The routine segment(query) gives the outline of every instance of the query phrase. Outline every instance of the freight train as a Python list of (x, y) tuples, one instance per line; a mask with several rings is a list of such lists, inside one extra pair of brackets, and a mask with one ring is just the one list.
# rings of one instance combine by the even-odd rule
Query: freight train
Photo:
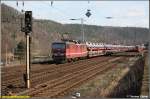
[(80, 59), (88, 58), (97, 56), (106, 55), (110, 55), (114, 53), (123, 52), (130, 52), (132, 51), (137, 52), (142, 50), (143, 48), (144, 47), (134, 46), (117, 45), (101, 43), (93, 43), (89, 42), (81, 43), (73, 40), (71, 41), (67, 41), (53, 42), (51, 47), (52, 49), (52, 57), (55, 62), (67, 61), (71, 62), (69, 61)]

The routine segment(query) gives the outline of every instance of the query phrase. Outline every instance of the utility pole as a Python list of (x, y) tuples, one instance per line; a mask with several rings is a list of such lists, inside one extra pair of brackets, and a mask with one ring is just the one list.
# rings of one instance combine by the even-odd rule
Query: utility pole
[(104, 33), (104, 37), (103, 41), (105, 44), (105, 39), (106, 39), (105, 35), (105, 31)]
[(83, 43), (85, 41), (84, 36), (84, 30), (83, 23), (84, 25), (83, 20), (83, 18), (81, 18), (81, 27), (82, 39)]
[(82, 18), (78, 18), (80, 19), (69, 19), (72, 20), (80, 20), (81, 22), (81, 31), (82, 41), (84, 42), (85, 41), (84, 28), (84, 21), (86, 21)]
[(134, 36), (134, 45), (136, 45), (136, 31), (135, 29)]

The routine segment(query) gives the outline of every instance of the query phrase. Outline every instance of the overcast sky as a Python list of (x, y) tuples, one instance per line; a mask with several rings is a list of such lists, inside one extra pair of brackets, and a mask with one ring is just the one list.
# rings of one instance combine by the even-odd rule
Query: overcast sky
[[(89, 1), (91, 2), (85, 1), (54, 1), (52, 7), (50, 1), (25, 1), (24, 4), (25, 4), (23, 8), (22, 3), (22, 1), (19, 1), (19, 5), (17, 7), (16, 2), (17, 1), (1, 1), (4, 3), (21, 11), (21, 9), (28, 10), (32, 10), (33, 12), (33, 17), (39, 19), (47, 19), (55, 21), (62, 23), (82, 23), (78, 20), (70, 20), (68, 19), (75, 18), (83, 18), (87, 21), (84, 22), (84, 24), (96, 25), (107, 26), (122, 26), (127, 27), (125, 26), (132, 27), (149, 27), (149, 1)], [(89, 18), (85, 16), (85, 14), (87, 11), (87, 9), (90, 9), (92, 14)], [(105, 17), (112, 17), (112, 19), (108, 19)]]

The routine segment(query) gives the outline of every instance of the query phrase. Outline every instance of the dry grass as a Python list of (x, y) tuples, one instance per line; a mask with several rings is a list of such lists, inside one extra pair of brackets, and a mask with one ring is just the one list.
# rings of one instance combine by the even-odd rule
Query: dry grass
[[(128, 72), (130, 70), (128, 65), (132, 66), (138, 58), (136, 57), (131, 57), (129, 58), (125, 61), (119, 61), (117, 67), (116, 65), (114, 69), (113, 67), (110, 71), (108, 71), (92, 80), (83, 85), (79, 88), (74, 89), (74, 90), (71, 94), (75, 92), (80, 92), (82, 98), (83, 97), (105, 97), (109, 95), (114, 90), (116, 89), (114, 89), (118, 84), (118, 83)], [(128, 83), (125, 84), (125, 85), (126, 86)]]

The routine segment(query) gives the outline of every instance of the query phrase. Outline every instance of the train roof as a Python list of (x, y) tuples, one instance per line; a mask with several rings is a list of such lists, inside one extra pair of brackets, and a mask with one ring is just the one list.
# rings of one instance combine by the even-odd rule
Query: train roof
[(52, 44), (56, 44), (58, 43), (61, 44), (59, 43), (66, 44), (81, 44), (81, 45), (85, 43), (74, 42), (66, 41), (55, 41), (57, 42), (52, 42)]
[(131, 48), (136, 46), (130, 46), (132, 45), (128, 46), (130, 45), (126, 46), (128, 45), (121, 45), (119, 44), (117, 45), (115, 44), (116, 45), (112, 44), (100, 43), (102, 42), (98, 43), (86, 42), (82, 43), (84, 42), (79, 42), (76, 40), (65, 40), (61, 41), (57, 41), (52, 43), (52, 44), (56, 43), (60, 43), (64, 44), (62, 43), (67, 44), (73, 44), (86, 45), (88, 47), (105, 47), (103, 46), (108, 47), (126, 47)]

